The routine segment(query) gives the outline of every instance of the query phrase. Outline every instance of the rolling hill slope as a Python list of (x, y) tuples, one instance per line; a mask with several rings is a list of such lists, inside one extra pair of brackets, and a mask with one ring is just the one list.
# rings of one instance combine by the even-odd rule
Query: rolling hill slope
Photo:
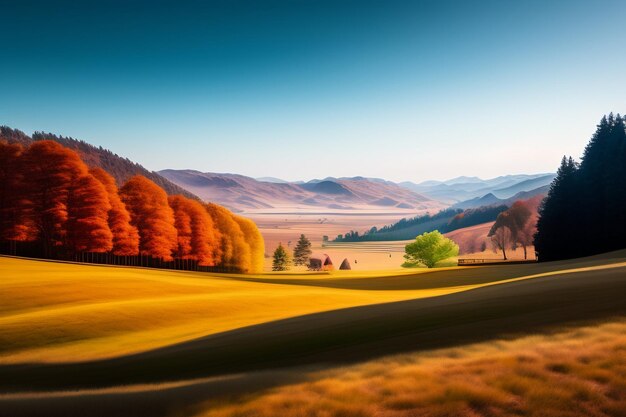
[[(38, 296), (37, 307), (29, 306), (34, 300), (14, 298), (0, 318), (13, 324), (4, 327), (3, 354), (19, 352), (25, 342), (44, 347), (51, 342), (57, 343), (57, 353), (83, 352), (71, 361), (42, 361), (33, 356), (13, 359), (0, 365), (2, 391), (10, 391), (98, 387), (134, 383), (154, 383), (306, 364), (341, 364), (409, 350), (422, 350), (480, 341), (506, 334), (545, 330), (551, 326), (626, 314), (622, 296), (626, 290), (626, 257), (622, 251), (595, 257), (552, 263), (449, 269), (391, 276), (332, 276), (327, 279), (311, 276), (223, 277), (200, 274), (55, 264), (58, 274), (32, 274), (39, 267), (52, 268), (43, 262), (28, 261), (1, 283), (3, 291), (34, 291)], [(209, 334), (169, 340), (172, 320), (205, 320), (205, 327), (192, 326)], [(146, 334), (145, 329), (161, 334), (160, 347), (120, 355), (129, 341)], [(222, 314), (233, 315), (234, 322), (215, 315), (195, 314), (189, 304), (195, 293), (198, 304), (210, 309), (220, 299)], [(256, 322), (255, 312), (290, 311), (295, 315)], [(273, 302), (260, 294), (287, 297), (278, 310), (266, 308)], [(95, 292), (100, 273), (109, 274), (106, 293)], [(42, 318), (59, 328), (56, 338), (40, 337), (40, 333), (55, 330), (48, 325), (41, 326)], [(97, 359), (88, 356), (109, 350), (119, 352), (115, 358)], [(92, 308), (103, 309), (119, 316), (85, 315)], [(135, 321), (138, 307), (152, 319)], [(257, 304), (242, 303), (240, 298), (256, 295)], [(20, 274), (28, 272), (31, 279), (16, 286)], [(112, 328), (89, 321), (109, 318)], [(84, 345), (82, 349), (66, 341), (67, 336)], [(171, 311), (154, 315), (164, 306), (170, 306)], [(215, 298), (213, 303), (202, 303), (202, 297)], [(314, 307), (313, 314), (307, 314), (302, 306)], [(27, 332), (27, 338), (18, 337), (20, 329)], [(169, 286), (165, 293), (154, 287)], [(292, 300), (296, 295), (309, 304)], [(60, 311), (69, 315), (63, 318), (57, 316)], [(347, 308), (340, 300), (356, 307)], [(132, 274), (131, 282), (123, 277)], [(123, 338), (124, 333), (135, 337)], [(227, 327), (214, 328), (221, 323)]]

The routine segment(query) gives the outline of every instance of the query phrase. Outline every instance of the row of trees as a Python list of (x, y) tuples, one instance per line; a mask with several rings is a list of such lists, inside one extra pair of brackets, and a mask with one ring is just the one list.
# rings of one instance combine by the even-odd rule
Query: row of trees
[(235, 215), (223, 207), (213, 204), (207, 204), (179, 195), (169, 197), (163, 189), (145, 177), (138, 175), (131, 178), (118, 190), (115, 179), (101, 168), (89, 169), (76, 152), (66, 148), (53, 141), (41, 140), (27, 147), (0, 141), (0, 239), (5, 247), (15, 253), (27, 243), (45, 258), (85, 259), (84, 254), (102, 254), (94, 258), (101, 262), (143, 264), (143, 260), (157, 260), (188, 269), (198, 266), (245, 272), (256, 272), (262, 269), (264, 254), (264, 242), (255, 224), (248, 219)]
[(494, 247), (502, 251), (504, 260), (508, 260), (506, 252), (509, 248), (513, 250), (519, 246), (523, 248), (524, 255), (524, 259), (527, 259), (527, 248), (533, 244), (534, 236), (536, 232), (537, 217), (536, 210), (527, 203), (529, 202), (520, 200), (515, 202), (509, 209), (500, 213), (487, 236), (490, 237)]
[(579, 257), (626, 248), (626, 131), (624, 117), (611, 115), (602, 118), (594, 134), (585, 149), (580, 165), (571, 158), (563, 157), (556, 179), (552, 183), (549, 193), (540, 209), (535, 242), (535, 247), (541, 261)]

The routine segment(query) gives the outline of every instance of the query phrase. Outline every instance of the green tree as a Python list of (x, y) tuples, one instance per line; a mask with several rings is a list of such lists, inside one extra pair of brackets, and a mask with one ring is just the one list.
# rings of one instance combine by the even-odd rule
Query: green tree
[(285, 271), (289, 269), (291, 261), (289, 254), (285, 249), (281, 242), (275, 250), (273, 255), (272, 270), (275, 271)]
[(438, 230), (432, 232), (428, 232), (416, 237), (415, 242), (405, 245), (405, 253), (404, 257), (406, 261), (403, 266), (408, 267), (422, 264), (429, 268), (435, 267), (436, 263), (451, 257), (458, 256), (459, 248), (457, 244), (451, 240), (443, 236)]
[(302, 233), (293, 252), (293, 264), (297, 266), (302, 265), (307, 265), (309, 261), (310, 256), (312, 253), (310, 240)]

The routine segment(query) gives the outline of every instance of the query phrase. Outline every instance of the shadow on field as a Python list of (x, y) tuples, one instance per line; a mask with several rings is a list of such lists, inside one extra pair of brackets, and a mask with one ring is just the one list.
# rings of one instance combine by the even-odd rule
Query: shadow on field
[(545, 330), (553, 326), (626, 314), (626, 267), (617, 267), (518, 281), (437, 297), (357, 307), (313, 314), (246, 327), (147, 352), (111, 359), (79, 363), (57, 364), (28, 364), (0, 366), (0, 390), (8, 392), (75, 389), (118, 386), (130, 384), (155, 383), (305, 365), (349, 363), (394, 353), (443, 347), (487, 340), (504, 335), (517, 335)]

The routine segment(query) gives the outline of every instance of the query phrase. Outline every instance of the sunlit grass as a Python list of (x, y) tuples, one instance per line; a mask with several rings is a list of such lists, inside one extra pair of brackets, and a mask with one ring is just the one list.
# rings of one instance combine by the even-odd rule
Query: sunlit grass
[[(348, 287), (336, 288), (323, 285), (298, 285), (301, 280), (316, 280), (353, 278), (381, 280), (386, 274), (379, 272), (340, 271), (325, 275), (288, 274), (289, 281), (281, 282), (280, 275), (272, 275), (272, 283), (262, 281), (266, 276), (227, 276), (146, 269), (80, 265), (0, 257), (0, 363), (78, 361), (117, 356), (140, 352), (238, 328), (295, 316), (356, 306), (443, 295), (492, 284), (502, 277), (500, 270), (485, 270), (480, 279), (460, 286), (456, 267), (440, 270), (436, 280), (442, 287), (414, 287), (421, 274), (402, 276), (401, 284), (393, 289), (380, 290), (368, 281), (360, 281), (358, 289)], [(564, 269), (553, 272), (523, 275), (512, 280), (517, 280), (585, 270), (589, 268)], [(609, 266), (601, 264), (590, 268), (604, 268)], [(451, 286), (447, 280), (455, 280)]]
[[(24, 260), (0, 257), (0, 363), (12, 363), (26, 361), (73, 361), (115, 356), (142, 351), (244, 326), (310, 313), (354, 306), (447, 294), (464, 288), (458, 287), (422, 290), (368, 291), (293, 285), (269, 284), (237, 280), (237, 276), (229, 277), (148, 269), (103, 267)], [(338, 273), (319, 275), (320, 279), (336, 276), (365, 278), (375, 273)]]
[(511, 341), (498, 341), (416, 354), (396, 356), (309, 375), (307, 382), (284, 386), (234, 402), (215, 401), (204, 405), (201, 416), (227, 417), (259, 416), (312, 417), (341, 416), (537, 416), (609, 416), (626, 415), (626, 322), (621, 320), (599, 326), (572, 329), (557, 334), (527, 337)]

